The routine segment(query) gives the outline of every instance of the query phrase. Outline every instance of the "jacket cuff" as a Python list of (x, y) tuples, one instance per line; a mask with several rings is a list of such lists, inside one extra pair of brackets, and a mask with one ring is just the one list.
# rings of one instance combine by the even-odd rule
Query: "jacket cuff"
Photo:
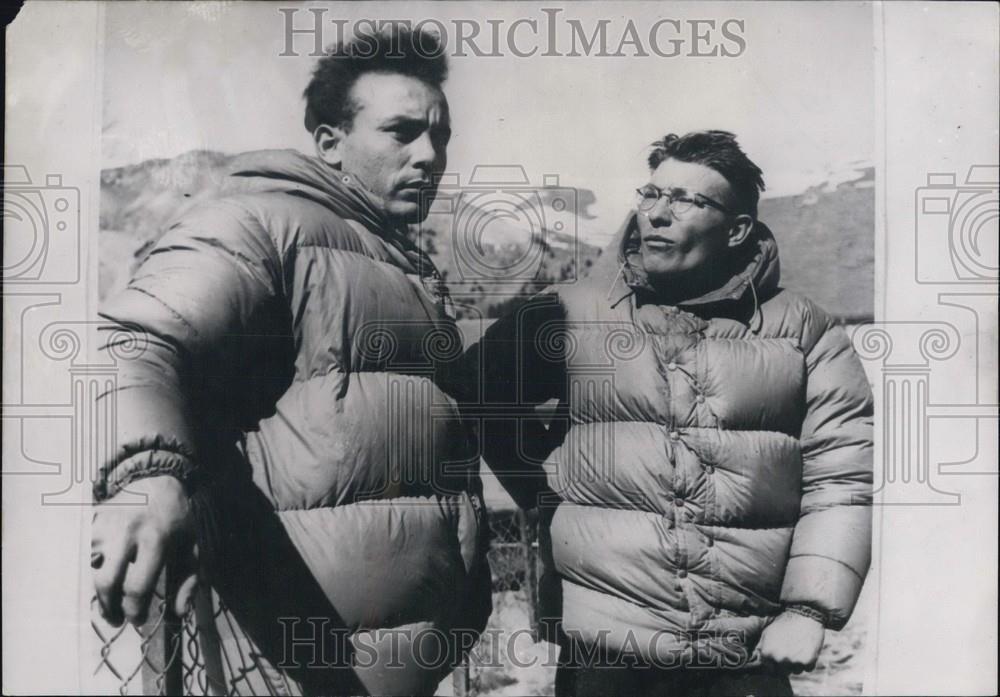
[(827, 613), (804, 604), (795, 603), (783, 606), (784, 612), (789, 612), (812, 619), (822, 624), (826, 628), (831, 628), (830, 623), (830, 619)]
[(785, 608), (791, 605), (804, 605), (824, 613), (827, 619), (826, 627), (839, 631), (846, 624), (852, 613), (861, 589), (864, 576), (843, 562), (823, 556), (811, 554), (791, 557), (786, 568), (780, 600)]
[(94, 485), (93, 494), (95, 502), (99, 503), (111, 498), (127, 487), (131, 482), (148, 477), (167, 475), (172, 476), (179, 480), (189, 495), (196, 472), (196, 467), (192, 459), (184, 453), (166, 450), (154, 450), (140, 452), (130, 456), (111, 467), (102, 470), (101, 475)]

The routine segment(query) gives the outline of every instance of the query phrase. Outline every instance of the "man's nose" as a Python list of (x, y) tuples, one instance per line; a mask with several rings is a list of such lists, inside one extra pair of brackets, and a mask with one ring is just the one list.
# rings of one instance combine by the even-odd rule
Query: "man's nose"
[(444, 153), (439, 151), (429, 133), (425, 133), (411, 143), (411, 164), (416, 168), (427, 170), (433, 169), (436, 162), (442, 157)]
[(671, 209), (671, 202), (665, 197), (661, 196), (648, 211), (647, 215), (649, 219), (653, 224), (661, 226), (668, 226), (672, 223), (673, 215)]

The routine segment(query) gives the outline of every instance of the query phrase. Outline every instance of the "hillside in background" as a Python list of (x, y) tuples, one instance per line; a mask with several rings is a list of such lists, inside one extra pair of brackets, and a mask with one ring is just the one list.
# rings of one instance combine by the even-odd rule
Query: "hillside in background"
[[(574, 190), (567, 208), (565, 193), (543, 189), (529, 195), (503, 196), (487, 192), (461, 200), (469, 193), (442, 192), (427, 222), (413, 230), (414, 239), (427, 250), (445, 275), (463, 315), (493, 317), (511, 308), (517, 297), (559, 280), (571, 280), (585, 274), (601, 250), (576, 235), (578, 221), (594, 222), (589, 210), (595, 196), (587, 189)], [(874, 232), (874, 168), (864, 167), (830, 176), (827, 182), (805, 186), (800, 194), (761, 200), (759, 217), (773, 229), (780, 249), (783, 286), (805, 293), (835, 315), (857, 320), (873, 316)], [(227, 192), (225, 173), (232, 156), (210, 151), (193, 151), (171, 159), (159, 159), (102, 171), (100, 207), (100, 293), (102, 298), (124, 286), (139, 261), (175, 218), (199, 201)], [(520, 269), (515, 281), (504, 281), (510, 268)], [(464, 217), (454, 215), (457, 206)]]
[(768, 224), (777, 239), (780, 256), (782, 286), (806, 294), (828, 311), (846, 320), (871, 319), (874, 315), (874, 230), (875, 176), (874, 167), (864, 166), (823, 183), (808, 187), (802, 194), (761, 200), (759, 207), (759, 218)]
[(223, 190), (226, 167), (232, 157), (212, 151), (192, 151), (171, 159), (157, 159), (123, 167), (102, 170), (100, 199), (99, 292), (101, 299), (123, 287), (139, 262), (151, 246), (165, 232), (171, 221), (196, 203)]
[[(570, 229), (565, 232), (549, 229), (546, 222), (567, 226), (576, 219), (565, 211), (556, 213), (545, 190), (529, 190), (518, 196), (506, 196), (486, 188), (469, 198), (469, 190), (454, 193), (442, 190), (427, 221), (411, 230), (412, 236), (430, 255), (449, 283), (460, 315), (494, 317), (511, 306), (511, 299), (534, 292), (554, 281), (577, 278), (578, 267), (585, 271), (601, 250), (577, 239)], [(225, 174), (233, 157), (212, 151), (193, 151), (171, 159), (159, 159), (102, 171), (100, 207), (100, 298), (123, 287), (141, 259), (175, 219), (198, 202), (237, 189), (227, 183)], [(580, 189), (570, 207), (577, 215), (591, 218), (585, 207), (594, 200), (592, 192)], [(477, 231), (474, 242), (459, 234), (460, 227)], [(461, 211), (461, 217), (441, 212), (448, 209)], [(532, 209), (540, 215), (531, 215), (515, 207)], [(506, 270), (522, 268), (513, 278)]]

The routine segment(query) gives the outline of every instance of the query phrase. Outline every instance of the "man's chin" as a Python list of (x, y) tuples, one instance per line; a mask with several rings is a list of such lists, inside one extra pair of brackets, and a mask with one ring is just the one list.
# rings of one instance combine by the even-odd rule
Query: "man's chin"
[(642, 254), (643, 265), (648, 275), (668, 275), (682, 271), (682, 266), (675, 255), (660, 249), (651, 249), (642, 244), (641, 252)]
[(669, 260), (654, 258), (643, 258), (644, 270), (651, 281), (658, 283), (679, 283), (685, 281), (690, 272), (674, 260)]
[(423, 201), (393, 200), (386, 202), (385, 210), (388, 215), (395, 220), (408, 224), (413, 224), (421, 222), (427, 217), (433, 197)]
[(392, 219), (402, 223), (411, 224), (420, 222), (426, 217), (427, 211), (417, 204), (403, 201), (392, 201), (385, 204), (385, 211)]

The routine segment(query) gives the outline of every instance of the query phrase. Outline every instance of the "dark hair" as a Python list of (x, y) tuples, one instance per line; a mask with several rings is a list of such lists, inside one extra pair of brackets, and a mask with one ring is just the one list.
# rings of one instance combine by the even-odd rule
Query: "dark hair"
[(393, 73), (415, 77), (435, 87), (440, 87), (447, 77), (447, 59), (441, 39), (436, 34), (421, 30), (416, 32), (404, 25), (395, 24), (387, 31), (359, 34), (348, 40), (328, 47), (324, 56), (318, 61), (309, 84), (304, 92), (306, 107), (304, 122), (305, 128), (311, 133), (320, 125), (324, 124), (349, 128), (358, 107), (351, 97), (351, 90), (356, 81), (365, 73)]
[(684, 162), (700, 164), (715, 170), (728, 181), (738, 201), (738, 212), (746, 213), (756, 218), (760, 194), (765, 188), (761, 169), (747, 157), (738, 144), (735, 135), (726, 131), (711, 130), (693, 132), (680, 136), (670, 133), (652, 144), (653, 149), (648, 159), (649, 168), (654, 171), (666, 158)]

